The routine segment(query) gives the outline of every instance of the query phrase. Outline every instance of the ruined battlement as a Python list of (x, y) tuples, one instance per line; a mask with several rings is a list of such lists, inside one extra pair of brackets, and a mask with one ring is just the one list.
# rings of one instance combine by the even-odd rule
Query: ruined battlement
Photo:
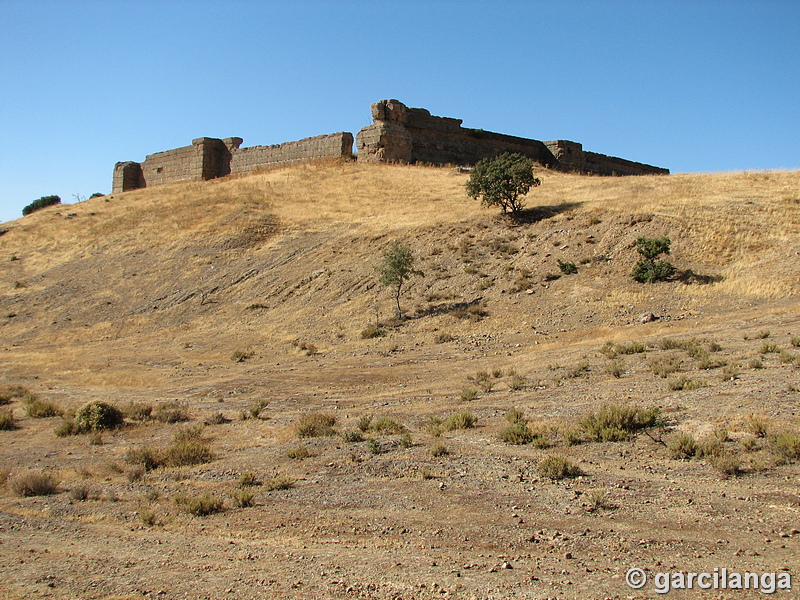
[[(619, 175), (668, 174), (670, 170), (583, 150), (582, 144), (565, 140), (541, 141), (463, 127), (460, 119), (434, 116), (426, 109), (408, 107), (397, 100), (383, 100), (371, 105), (373, 124), (361, 129), (356, 137), (359, 162), (390, 162), (473, 165), (481, 159), (507, 152), (521, 153), (543, 166), (564, 171), (601, 175)], [(240, 147), (243, 139), (235, 137), (221, 139), (204, 137), (193, 140), (191, 145), (148, 155), (142, 163), (128, 161), (117, 163), (114, 168), (113, 193), (183, 181), (202, 181), (230, 175), (252, 172), (260, 168), (281, 166), (327, 158), (353, 159), (353, 135), (345, 131), (269, 146)]]

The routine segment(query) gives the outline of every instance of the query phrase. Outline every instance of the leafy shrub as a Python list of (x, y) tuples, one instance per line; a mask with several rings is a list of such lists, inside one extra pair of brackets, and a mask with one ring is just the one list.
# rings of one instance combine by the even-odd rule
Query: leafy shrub
[(559, 268), (564, 275), (576, 274), (578, 271), (578, 269), (574, 262), (565, 262), (558, 259), (557, 262)]
[(122, 412), (114, 406), (108, 403), (101, 401), (92, 401), (79, 408), (75, 415), (75, 423), (81, 432), (95, 431), (118, 428), (123, 425), (124, 419)]
[(633, 432), (643, 429), (660, 425), (660, 410), (656, 407), (647, 409), (639, 408), (634, 406), (614, 403), (606, 403), (596, 412), (585, 416), (580, 422), (589, 438), (595, 441), (623, 441), (628, 439)]
[(336, 420), (335, 416), (319, 413), (310, 413), (299, 418), (295, 423), (295, 427), (298, 437), (304, 438), (331, 436), (336, 434), (334, 427)]
[(10, 489), (17, 495), (23, 497), (42, 496), (56, 494), (59, 482), (53, 474), (42, 471), (30, 471), (13, 478), (10, 482)]
[(154, 419), (162, 423), (169, 423), (184, 422), (189, 420), (188, 408), (185, 403), (174, 400), (161, 402), (157, 405), (152, 415)]
[(0, 430), (13, 430), (17, 428), (16, 421), (13, 414), (12, 410), (8, 408), (4, 409), (0, 409)]
[(697, 443), (695, 439), (691, 434), (684, 432), (679, 432), (670, 439), (667, 445), (668, 450), (672, 458), (677, 459), (685, 459), (693, 457), (697, 451)]
[(547, 478), (553, 480), (558, 480), (575, 477), (583, 475), (583, 471), (579, 467), (563, 457), (555, 455), (548, 455), (541, 460), (537, 468), (537, 471), (540, 477)]
[(460, 411), (462, 412), (455, 413), (451, 415), (445, 420), (443, 425), (445, 430), (450, 431), (458, 429), (464, 429), (473, 428), (477, 420), (471, 412), (467, 411)]
[(46, 418), (63, 415), (63, 411), (59, 405), (51, 401), (41, 399), (34, 394), (26, 394), (23, 401), (26, 412), (31, 418)]
[(670, 239), (666, 237), (654, 238), (639, 237), (636, 241), (636, 247), (638, 252), (642, 257), (637, 263), (631, 273), (631, 277), (638, 282), (643, 283), (652, 283), (669, 279), (675, 272), (675, 267), (669, 262), (662, 260), (655, 260), (662, 254), (670, 254)]
[(61, 203), (61, 198), (57, 195), (52, 195), (48, 196), (44, 196), (34, 201), (22, 209), (22, 215), (26, 216), (41, 209)]

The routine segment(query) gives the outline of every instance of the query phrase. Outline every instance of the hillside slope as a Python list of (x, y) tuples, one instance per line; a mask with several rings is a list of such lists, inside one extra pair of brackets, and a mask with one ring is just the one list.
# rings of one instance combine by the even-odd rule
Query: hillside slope
[[(5, 533), (2, 564), (14, 575), (0, 582), (7, 598), (224, 598), (623, 598), (636, 594), (623, 584), (627, 568), (794, 570), (797, 563), (798, 461), (775, 436), (798, 431), (800, 316), (800, 172), (772, 172), (601, 178), (539, 171), (543, 183), (528, 196), (525, 216), (515, 222), (465, 197), (466, 175), (444, 168), (333, 163), (143, 190), (47, 209), (0, 227), (0, 389), (16, 428), (0, 432), (0, 525)], [(134, 418), (135, 409), (171, 402), (181, 405), (213, 452), (207, 463), (140, 470), (130, 456), (190, 434), (181, 424)], [(69, 414), (89, 400), (105, 400), (128, 410), (127, 426), (98, 436), (53, 434), (66, 421), (58, 416), (35, 418), (7, 386), (21, 386)], [(586, 417), (606, 401), (662, 411), (664, 429), (600, 442), (583, 429)], [(401, 300), (408, 318), (395, 322), (391, 294), (378, 284), (374, 268), (393, 239), (409, 243), (425, 276), (414, 279)], [(636, 237), (669, 235), (678, 276), (672, 281), (643, 286), (630, 279)], [(53, 496), (19, 497), (12, 483), (29, 469), (58, 473), (60, 484)], [(336, 435), (298, 438), (298, 422), (320, 411), (335, 418)], [(523, 411), (536, 440), (519, 446), (500, 441), (515, 409)], [(204, 493), (224, 498), (224, 512), (203, 517), (186, 514), (184, 498)], [(551, 455), (575, 461), (584, 475), (553, 482), (539, 468)], [(681, 432), (715, 451), (678, 461), (667, 447)], [(238, 506), (247, 472), (262, 480), (248, 506)], [(448, 427), (448, 416), (465, 411), (475, 418), (474, 427)], [(386, 336), (366, 339), (361, 332), (378, 322)], [(557, 260), (576, 263), (579, 272), (561, 276)], [(381, 416), (403, 427), (374, 428)], [(642, 324), (643, 312), (658, 318)]]

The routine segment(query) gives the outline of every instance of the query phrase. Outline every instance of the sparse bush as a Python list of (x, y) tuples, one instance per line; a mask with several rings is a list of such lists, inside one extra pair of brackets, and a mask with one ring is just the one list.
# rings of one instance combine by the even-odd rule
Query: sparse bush
[(250, 358), (254, 355), (254, 352), (250, 351), (237, 350), (231, 355), (231, 360), (237, 363), (241, 363)]
[(577, 378), (586, 376), (590, 371), (590, 367), (589, 362), (584, 360), (579, 363), (573, 367), (567, 370), (566, 376), (570, 378)]
[(507, 444), (512, 445), (525, 445), (531, 443), (534, 439), (534, 434), (528, 427), (526, 422), (517, 422), (501, 429), (498, 434), (500, 439)]
[(371, 429), (372, 417), (371, 415), (365, 415), (360, 417), (357, 425), (358, 429), (362, 432), (366, 432)]
[(723, 444), (724, 440), (719, 437), (715, 432), (715, 436), (705, 437), (697, 442), (695, 455), (699, 458), (706, 458), (719, 456), (724, 452), (724, 448)]
[(673, 355), (659, 357), (651, 361), (650, 366), (652, 372), (662, 378), (666, 378), (669, 374), (680, 371), (681, 366), (678, 358)]
[(22, 215), (26, 216), (41, 209), (61, 203), (61, 198), (57, 195), (51, 195), (47, 196), (44, 196), (34, 201), (22, 209)]
[(163, 465), (163, 456), (158, 450), (149, 446), (143, 446), (136, 448), (131, 448), (126, 452), (125, 461), (130, 464), (140, 466), (146, 471), (151, 471)]
[(404, 448), (410, 448), (413, 446), (413, 442), (410, 433), (406, 433), (401, 436), (401, 437), (399, 441), (401, 447)]
[(300, 417), (295, 424), (295, 430), (300, 438), (322, 437), (335, 435), (335, 431), (334, 427), (336, 420), (335, 416), (319, 413), (310, 413)]
[(249, 418), (256, 419), (260, 418), (260, 416), (263, 410), (269, 403), (265, 400), (259, 400), (254, 402), (248, 407), (247, 411)]
[(800, 460), (800, 434), (788, 431), (784, 431), (778, 433), (770, 439), (770, 446), (773, 451), (783, 462), (792, 463)]
[(348, 443), (358, 443), (363, 441), (363, 434), (359, 431), (344, 431), (342, 435), (343, 440)]
[(744, 450), (748, 452), (751, 452), (757, 449), (759, 443), (758, 438), (754, 435), (750, 434), (740, 439), (739, 443)]
[(685, 390), (689, 391), (703, 387), (707, 384), (701, 380), (694, 380), (684, 376), (679, 376), (668, 380), (668, 386), (670, 390), (677, 391)]
[(636, 431), (659, 425), (661, 421), (660, 410), (656, 408), (643, 409), (634, 406), (614, 403), (602, 404), (599, 410), (584, 417), (580, 422), (588, 438), (595, 441), (625, 441)]
[(473, 428), (477, 420), (471, 412), (467, 411), (462, 411), (450, 415), (444, 422), (443, 426), (445, 430), (450, 431), (461, 429), (466, 429)]
[(153, 411), (153, 408), (152, 404), (137, 402), (129, 402), (122, 410), (124, 417), (131, 420), (143, 422), (151, 419)]
[(152, 415), (155, 420), (164, 423), (169, 423), (184, 422), (189, 420), (188, 409), (186, 403), (175, 400), (161, 402), (157, 405)]
[(194, 425), (189, 425), (178, 428), (173, 434), (173, 443), (179, 443), (189, 441), (198, 441), (202, 439), (202, 433), (204, 429), (204, 425), (199, 423)]
[(726, 452), (712, 458), (711, 461), (712, 466), (720, 473), (723, 478), (728, 478), (736, 475), (741, 472), (741, 461), (738, 455)]
[(437, 417), (430, 417), (428, 421), (425, 426), (426, 431), (433, 437), (437, 437), (441, 436), (442, 430), (442, 420)]
[(766, 339), (770, 337), (772, 333), (768, 330), (762, 330), (756, 337), (759, 339)]
[(685, 459), (693, 457), (697, 451), (697, 443), (695, 439), (691, 434), (684, 432), (679, 432), (670, 439), (667, 445), (668, 451), (673, 459)]
[(404, 425), (388, 417), (381, 417), (372, 424), (372, 428), (376, 433), (391, 434), (403, 434), (406, 430)]
[(760, 438), (766, 437), (767, 433), (767, 419), (762, 415), (752, 413), (745, 418), (745, 423), (744, 423), (746, 431)]
[(222, 412), (216, 411), (209, 416), (205, 421), (205, 425), (218, 425), (223, 424), (231, 422)]
[(764, 342), (761, 346), (759, 352), (760, 354), (775, 353), (779, 351), (778, 344), (768, 342)]
[(555, 455), (548, 455), (542, 459), (539, 463), (537, 470), (540, 477), (547, 478), (553, 480), (559, 480), (567, 478), (571, 478), (583, 475), (583, 471), (564, 457)]
[(209, 446), (205, 442), (195, 439), (186, 439), (175, 443), (164, 451), (163, 460), (165, 466), (172, 467), (191, 466), (211, 462), (215, 458)]
[(286, 452), (287, 457), (291, 459), (299, 460), (303, 460), (314, 455), (311, 452), (305, 444), (301, 444), (297, 446), (290, 449)]
[(624, 373), (624, 368), (621, 362), (616, 360), (611, 360), (606, 366), (606, 373), (616, 378), (621, 378)]
[(642, 283), (653, 283), (669, 279), (675, 272), (675, 267), (669, 262), (662, 260), (655, 260), (662, 254), (670, 254), (670, 239), (666, 237), (654, 238), (639, 237), (636, 241), (636, 247), (638, 252), (642, 257), (635, 266), (630, 275), (636, 281)]
[(386, 330), (373, 325), (370, 325), (360, 332), (360, 337), (363, 339), (370, 339), (374, 338), (383, 337), (387, 334)]
[(81, 433), (80, 429), (74, 419), (70, 418), (65, 418), (59, 423), (54, 430), (54, 434), (58, 437), (66, 437), (72, 435), (77, 435)]
[(440, 332), (435, 336), (434, 341), (438, 344), (450, 342), (456, 338), (448, 332)]
[(14, 399), (23, 398), (32, 394), (27, 389), (21, 386), (6, 386), (0, 390), (0, 405), (5, 405), (9, 403)]
[(158, 519), (156, 514), (153, 510), (149, 509), (144, 509), (139, 511), (138, 515), (141, 522), (144, 526), (152, 527), (158, 524)]
[(87, 500), (91, 497), (92, 493), (91, 489), (88, 485), (84, 484), (79, 484), (70, 490), (70, 498), (75, 501), (83, 501)]
[(57, 493), (59, 481), (57, 477), (51, 473), (43, 471), (29, 471), (11, 479), (9, 486), (13, 493), (22, 497), (45, 496)]
[(461, 400), (466, 401), (471, 401), (476, 399), (478, 395), (477, 391), (473, 388), (465, 388), (461, 390), (460, 396)]
[(102, 433), (98, 431), (94, 431), (89, 433), (88, 437), (88, 441), (89, 445), (96, 446), (100, 446), (104, 444), (104, 439)]
[(444, 443), (438, 442), (431, 447), (430, 452), (433, 457), (439, 457), (444, 456), (449, 454), (449, 451)]
[(27, 415), (33, 418), (48, 418), (63, 415), (63, 411), (59, 405), (54, 402), (48, 400), (44, 400), (33, 394), (28, 394), (23, 398), (23, 402)]
[(126, 478), (129, 482), (136, 482), (141, 481), (144, 477), (146, 473), (146, 469), (141, 465), (135, 465), (125, 470), (125, 474)]
[(239, 477), (237, 482), (240, 487), (256, 486), (261, 485), (261, 483), (258, 478), (257, 474), (251, 471), (247, 471), (242, 473)]
[(13, 430), (17, 428), (16, 422), (11, 409), (5, 408), (7, 409), (0, 409), (0, 430)]
[(93, 431), (97, 431), (117, 428), (123, 425), (124, 419), (122, 412), (114, 406), (108, 403), (101, 401), (92, 401), (79, 408), (75, 415), (75, 422), (80, 431), (84, 432)]
[(252, 507), (255, 502), (255, 494), (251, 490), (241, 489), (237, 489), (230, 492), (231, 499), (235, 507), (242, 508)]
[(528, 420), (526, 419), (522, 410), (513, 407), (506, 412), (505, 418), (507, 422), (513, 425), (521, 423), (523, 424), (527, 424)]
[(368, 451), (372, 454), (381, 454), (381, 449), (380, 445), (376, 439), (372, 438), (367, 438), (367, 445)]
[(794, 347), (800, 347), (800, 336), (794, 335), (793, 335), (790, 340), (791, 345)]
[(571, 446), (579, 444), (583, 442), (584, 431), (582, 427), (578, 425), (573, 425), (560, 428), (560, 432), (561, 436), (566, 446)]
[(527, 378), (523, 376), (518, 374), (513, 374), (510, 378), (508, 382), (508, 386), (510, 390), (515, 391), (523, 390), (528, 384)]
[(200, 496), (190, 498), (183, 495), (176, 495), (174, 499), (176, 503), (185, 511), (195, 516), (205, 516), (223, 511), (224, 501), (207, 493)]
[(295, 481), (291, 478), (285, 475), (279, 475), (269, 479), (264, 482), (264, 489), (267, 491), (286, 490), (294, 487)]
[(763, 368), (763, 364), (761, 360), (758, 358), (753, 358), (748, 361), (748, 367), (752, 369), (759, 369)]

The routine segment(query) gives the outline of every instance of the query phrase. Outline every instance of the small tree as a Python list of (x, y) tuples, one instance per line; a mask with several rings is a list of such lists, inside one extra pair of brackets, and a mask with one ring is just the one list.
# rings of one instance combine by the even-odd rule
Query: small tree
[(393, 242), (383, 252), (383, 262), (375, 268), (379, 275), (379, 281), (382, 285), (395, 288), (395, 299), (398, 319), (402, 319), (402, 312), (399, 301), (403, 284), (413, 276), (425, 276), (421, 271), (413, 269), (414, 257), (410, 247), (398, 242)]
[(652, 238), (639, 237), (635, 242), (637, 250), (642, 257), (635, 266), (630, 275), (637, 281), (641, 283), (652, 283), (666, 280), (675, 273), (675, 267), (670, 263), (664, 260), (656, 260), (661, 254), (670, 254), (670, 239), (666, 237)]
[(505, 153), (494, 158), (480, 160), (475, 166), (466, 185), (467, 193), (471, 198), (481, 199), (482, 203), (488, 206), (500, 205), (504, 214), (509, 212), (513, 214), (519, 212), (523, 207), (521, 198), (533, 187), (540, 185), (541, 181), (533, 175), (533, 164), (531, 160), (519, 154)]
[(26, 216), (34, 212), (53, 205), (62, 203), (60, 197), (56, 195), (51, 195), (42, 197), (26, 206), (22, 210), (22, 215)]

